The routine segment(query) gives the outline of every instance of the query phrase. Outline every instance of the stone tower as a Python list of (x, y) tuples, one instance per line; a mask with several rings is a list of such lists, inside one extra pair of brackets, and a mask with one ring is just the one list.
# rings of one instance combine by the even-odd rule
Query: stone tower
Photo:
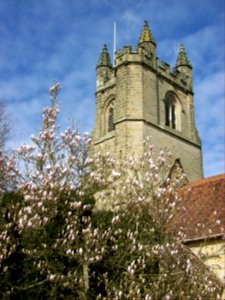
[(146, 20), (136, 50), (132, 50), (132, 46), (124, 46), (122, 51), (117, 51), (115, 55), (114, 67), (111, 62), (107, 47), (105, 44), (96, 67), (97, 78), (96, 87), (96, 104), (95, 123), (93, 135), (94, 151), (98, 151), (99, 147), (104, 151), (108, 151), (116, 155), (126, 155), (128, 150), (134, 154), (141, 154), (143, 151), (143, 141), (149, 136), (157, 149), (162, 149), (167, 148), (172, 152), (175, 162), (179, 162), (190, 181), (197, 179), (202, 177), (202, 163), (201, 144), (195, 124), (193, 95), (192, 82), (192, 67), (188, 59), (183, 45), (181, 44), (176, 62), (176, 66), (171, 71), (170, 67), (167, 63), (160, 61), (156, 55), (156, 43), (150, 30)]

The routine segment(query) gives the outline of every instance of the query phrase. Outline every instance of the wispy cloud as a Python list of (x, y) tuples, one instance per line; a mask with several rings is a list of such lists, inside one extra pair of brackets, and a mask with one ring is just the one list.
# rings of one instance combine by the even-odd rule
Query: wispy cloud
[(196, 83), (196, 108), (197, 124), (203, 144), (203, 150), (204, 156), (203, 156), (205, 168), (205, 174), (208, 176), (217, 173), (221, 173), (225, 171), (224, 157), (225, 149), (225, 128), (224, 123), (225, 117), (224, 113), (225, 113), (224, 109), (225, 105), (224, 100), (224, 72), (220, 71), (219, 72), (208, 75), (204, 77)]

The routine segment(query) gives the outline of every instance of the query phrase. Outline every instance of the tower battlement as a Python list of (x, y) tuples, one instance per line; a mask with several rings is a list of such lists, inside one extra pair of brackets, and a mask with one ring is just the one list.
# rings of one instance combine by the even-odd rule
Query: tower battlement
[(144, 48), (140, 47), (136, 50), (134, 51), (132, 48), (132, 46), (124, 46), (122, 50), (123, 51), (118, 50), (116, 51), (115, 56), (115, 68), (119, 67), (122, 63), (139, 63), (146, 64), (146, 66), (149, 66), (155, 69), (156, 67), (156, 59), (152, 57), (152, 55)]
[(151, 70), (156, 73), (158, 77), (162, 77), (167, 80), (168, 80), (187, 91), (192, 92), (192, 78), (191, 73), (188, 77), (184, 72), (180, 71), (175, 67), (171, 68), (169, 64), (163, 61), (161, 61), (156, 57), (150, 55), (146, 49), (141, 47), (134, 51), (131, 46), (124, 46), (122, 50), (123, 51), (117, 50), (115, 54), (115, 70), (123, 64), (127, 64), (132, 63), (142, 64), (144, 67), (149, 68), (153, 69)]

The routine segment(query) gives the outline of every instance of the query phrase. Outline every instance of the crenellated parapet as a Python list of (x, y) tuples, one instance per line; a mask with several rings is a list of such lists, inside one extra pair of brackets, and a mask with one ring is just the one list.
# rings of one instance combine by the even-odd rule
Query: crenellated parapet
[(119, 68), (121, 65), (128, 64), (141, 64), (148, 68), (148, 67), (160, 77), (162, 77), (167, 80), (171, 83), (182, 88), (186, 91), (192, 92), (192, 75), (191, 71), (192, 69), (188, 66), (181, 66), (171, 67), (167, 62), (161, 61), (156, 57), (155, 57), (147, 50), (145, 48), (139, 47), (135, 50), (132, 49), (132, 46), (124, 46), (122, 50), (117, 50), (115, 54), (115, 69)]
[(190, 62), (188, 58), (183, 44), (180, 45), (180, 49), (177, 58), (175, 67), (171, 67), (168, 63), (160, 60), (156, 55), (156, 43), (154, 38), (150, 30), (147, 22), (145, 21), (144, 27), (137, 46), (135, 50), (130, 46), (125, 46), (120, 50), (116, 50), (115, 56), (114, 67), (112, 65), (109, 53), (106, 44), (104, 46), (97, 65), (97, 87), (101, 86), (106, 82), (112, 79), (115, 75), (116, 70), (122, 66), (130, 64), (140, 64), (157, 74), (157, 77), (162, 78), (166, 80), (172, 84), (182, 89), (186, 92), (192, 93), (192, 67)]
[(158, 65), (157, 72), (158, 76), (163, 78), (163, 79), (167, 80), (172, 84), (176, 86), (178, 86), (188, 92), (189, 92), (193, 93), (192, 86), (192, 76), (186, 76), (188, 75), (184, 72), (175, 67), (172, 67), (167, 63), (163, 61), (158, 60)]
[(138, 47), (137, 50), (133, 50), (132, 47), (133, 46), (124, 46), (122, 50), (117, 50), (115, 54), (115, 68), (118, 68), (121, 64), (136, 63), (146, 64), (146, 66), (148, 66), (156, 70), (156, 59), (151, 52), (147, 49), (142, 47)]

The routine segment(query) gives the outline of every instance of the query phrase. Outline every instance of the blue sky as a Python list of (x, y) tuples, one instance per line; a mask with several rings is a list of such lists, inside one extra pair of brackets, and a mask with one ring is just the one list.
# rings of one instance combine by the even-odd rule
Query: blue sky
[(204, 173), (206, 177), (224, 172), (224, 94), (224, 55), (225, 51), (224, 40), (224, 0), (70, 0), (0, 0), (0, 97), (6, 104), (12, 124), (11, 138), (9, 142), (9, 147), (15, 147), (23, 143), (28, 143), (31, 134), (37, 132), (40, 126), (42, 108), (49, 105), (48, 88), (57, 81), (61, 82), (63, 88), (60, 94), (61, 110), (60, 124), (65, 124), (72, 120), (83, 131), (91, 131), (94, 123), (95, 95), (95, 67), (104, 43), (107, 43), (112, 57), (113, 41), (113, 22), (117, 21), (117, 48), (121, 48), (125, 45), (132, 45), (135, 49), (145, 20), (149, 21), (150, 28), (157, 42), (157, 56), (174, 67), (180, 43), (183, 42), (193, 67), (196, 119), (197, 125), (203, 145), (203, 153)]

